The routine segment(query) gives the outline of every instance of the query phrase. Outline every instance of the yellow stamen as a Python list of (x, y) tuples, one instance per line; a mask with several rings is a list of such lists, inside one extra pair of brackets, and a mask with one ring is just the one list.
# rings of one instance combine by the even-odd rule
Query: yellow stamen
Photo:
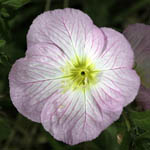
[(62, 70), (64, 74), (64, 78), (63, 85), (64, 91), (66, 91), (70, 89), (75, 90), (80, 90), (84, 91), (88, 89), (93, 85), (97, 83), (97, 77), (100, 71), (101, 70), (96, 70), (96, 68), (94, 64), (92, 63), (90, 59), (86, 57), (87, 58), (82, 58), (76, 57), (76, 59), (71, 60), (71, 64), (67, 62), (63, 69)]

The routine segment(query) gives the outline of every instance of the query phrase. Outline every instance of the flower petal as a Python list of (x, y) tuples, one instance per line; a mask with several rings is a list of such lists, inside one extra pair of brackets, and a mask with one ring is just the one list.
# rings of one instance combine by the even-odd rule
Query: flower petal
[[(106, 47), (107, 39), (106, 35), (104, 34), (103, 30), (102, 30), (97, 27), (93, 25), (93, 29), (87, 34), (87, 37), (85, 43), (85, 49), (84, 47), (86, 55), (88, 55), (89, 58), (94, 61), (95, 59), (99, 59), (100, 55), (102, 54)], [(84, 55), (83, 53), (81, 56)]]
[[(112, 98), (112, 101), (118, 101), (118, 103), (122, 103), (123, 106), (125, 106), (130, 103), (134, 100), (138, 92), (140, 84), (140, 80), (138, 76), (134, 70), (129, 70), (131, 69), (122, 68), (124, 69), (116, 69), (112, 70), (102, 71), (101, 75), (99, 77), (99, 84), (97, 84), (97, 89), (101, 90), (101, 89), (108, 95)], [(110, 100), (107, 102), (111, 102), (111, 98)]]
[[(20, 113), (21, 113), (30, 119), (34, 121), (40, 122), (40, 117), (41, 111), (44, 105), (51, 96), (59, 89), (61, 85), (60, 82), (62, 82), (61, 79), (56, 79), (61, 77), (61, 63), (63, 63), (63, 56), (61, 51), (56, 47), (52, 45), (36, 45), (31, 47), (30, 46), (30, 50), (27, 53), (27, 57), (17, 60), (15, 64), (13, 66), (9, 75), (10, 87), (10, 93), (11, 99), (14, 104)], [(43, 52), (44, 53), (45, 51), (46, 55), (44, 56)], [(55, 49), (55, 54), (54, 52)]]
[(126, 39), (122, 34), (112, 29), (108, 28), (101, 28), (101, 29), (104, 33), (106, 36), (106, 45), (105, 49), (100, 57), (99, 56), (98, 63), (100, 69), (101, 67), (101, 70), (115, 69), (122, 68), (132, 68), (133, 64), (133, 52), (128, 41)]
[(83, 50), (85, 46), (86, 37), (88, 33), (93, 28), (93, 24), (91, 19), (85, 14), (82, 12), (78, 10), (67, 8), (63, 10), (59, 9), (53, 11), (49, 11), (42, 14), (37, 17), (33, 22), (33, 23), (30, 28), (27, 37), (28, 48), (29, 47), (34, 44), (39, 43), (51, 43), (62, 49), (67, 56), (72, 57), (77, 54), (81, 52), (81, 50)]
[[(34, 58), (39, 57), (40, 61), (41, 60), (41, 64), (43, 61), (43, 66), (44, 65), (52, 66), (51, 70), (53, 68), (59, 71), (60, 73), (60, 68), (62, 68), (66, 63), (70, 61), (68, 57), (65, 55), (63, 51), (54, 45), (53, 44), (39, 43), (41, 44), (36, 44), (28, 49), (26, 52), (26, 55), (29, 59), (30, 57)], [(48, 64), (44, 64), (44, 61), (47, 61), (48, 59)], [(51, 76), (54, 77), (53, 73)], [(41, 59), (40, 58), (41, 56)], [(43, 60), (42, 59), (43, 57)]]
[(150, 25), (140, 24), (139, 23), (137, 24), (130, 25), (125, 29), (124, 34), (131, 44), (132, 47), (135, 53), (135, 55), (136, 69), (141, 78), (142, 84), (148, 88), (150, 88), (150, 55)]
[[(45, 105), (42, 112), (41, 116), (41, 120), (44, 127), (52, 136), (58, 140), (62, 141), (68, 144), (73, 145), (80, 143), (80, 142), (89, 141), (97, 137), (100, 133), (102, 131), (107, 127), (113, 122), (118, 119), (122, 111), (122, 105), (119, 105), (119, 103), (114, 101), (113, 105), (105, 105), (105, 109), (103, 106), (103, 103), (99, 97), (96, 98), (89, 93), (90, 92), (84, 93), (80, 91), (68, 91), (65, 93), (60, 92), (62, 91), (58, 91), (51, 98)], [(109, 100), (104, 97), (105, 101)]]
[(136, 98), (136, 101), (138, 105), (139, 106), (145, 110), (150, 110), (150, 89), (145, 87), (141, 85), (139, 92)]

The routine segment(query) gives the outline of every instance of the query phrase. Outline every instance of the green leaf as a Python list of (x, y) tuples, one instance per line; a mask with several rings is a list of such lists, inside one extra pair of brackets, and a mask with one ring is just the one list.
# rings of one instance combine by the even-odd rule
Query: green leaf
[(10, 30), (7, 23), (6, 19), (4, 19), (0, 14), (0, 39), (9, 39), (10, 37)]
[(7, 65), (9, 64), (9, 59), (7, 55), (3, 52), (0, 52), (0, 64)]
[(31, 1), (32, 0), (4, 0), (6, 1), (2, 1), (2, 5), (10, 6), (11, 7), (15, 9), (17, 9), (23, 6)]
[(0, 12), (3, 17), (9, 17), (10, 16), (8, 12), (5, 8), (1, 8)]
[(0, 40), (0, 47), (3, 47), (6, 43), (6, 41), (4, 40)]
[(146, 111), (142, 112), (131, 111), (130, 114), (130, 118), (131, 120), (134, 124), (136, 126), (147, 131), (150, 131), (150, 111)]

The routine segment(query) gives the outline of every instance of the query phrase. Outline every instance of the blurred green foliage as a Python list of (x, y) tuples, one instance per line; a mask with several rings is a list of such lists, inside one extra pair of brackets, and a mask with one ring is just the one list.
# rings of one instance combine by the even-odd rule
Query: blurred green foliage
[(1, 5), (5, 7), (6, 6), (11, 7), (15, 9), (17, 9), (21, 7), (30, 2), (30, 0), (0, 0), (1, 4)]
[[(80, 9), (88, 14), (93, 20), (96, 25), (101, 26), (105, 26), (114, 28), (122, 32), (125, 27), (129, 24), (139, 22), (150, 24), (150, 1), (148, 0), (100, 0), (53, 0), (49, 3), (45, 0), (0, 0), (0, 150), (41, 150), (45, 149), (58, 150), (150, 150), (150, 111), (140, 112), (134, 103), (125, 109), (121, 118), (108, 128), (96, 139), (90, 142), (82, 143), (78, 145), (72, 146), (67, 145), (54, 139), (44, 130), (42, 126), (27, 119), (17, 112), (10, 100), (9, 94), (8, 75), (11, 67), (15, 60), (25, 55), (26, 45), (26, 35), (30, 25), (35, 17), (41, 13), (50, 6), (50, 10), (65, 7), (71, 7)], [(50, 4), (49, 6), (45, 5)]]

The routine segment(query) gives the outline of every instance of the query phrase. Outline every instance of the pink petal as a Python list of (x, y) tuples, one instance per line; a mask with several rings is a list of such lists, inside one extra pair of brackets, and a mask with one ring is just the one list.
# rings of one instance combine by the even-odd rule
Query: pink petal
[(33, 22), (33, 23), (30, 28), (27, 37), (28, 48), (29, 47), (34, 44), (39, 43), (52, 43), (63, 50), (66, 55), (70, 57), (74, 57), (75, 53), (79, 55), (82, 50), (84, 50), (86, 38), (87, 34), (92, 30), (93, 26), (92, 20), (85, 14), (79, 10), (67, 8), (63, 10), (59, 9), (53, 11), (49, 11), (42, 14), (37, 17)]
[(99, 68), (101, 68), (101, 70), (115, 69), (122, 68), (132, 68), (133, 64), (133, 52), (128, 41), (126, 39), (122, 34), (112, 29), (108, 28), (101, 28), (101, 29), (104, 33), (106, 37), (106, 44), (105, 48), (103, 52), (100, 56), (98, 60)]
[(86, 55), (88, 55), (88, 58), (89, 56), (92, 61), (93, 61), (97, 59), (99, 59), (99, 58), (105, 49), (106, 47), (107, 42), (107, 38), (103, 31), (104, 30), (102, 30), (97, 27), (93, 25), (93, 29), (87, 34), (87, 37), (85, 43), (85, 49), (84, 47)]
[(113, 103), (113, 101), (117, 101), (119, 105), (121, 102), (123, 106), (125, 106), (132, 102), (135, 98), (138, 92), (138, 91), (140, 84), (140, 80), (138, 76), (134, 70), (127, 69), (123, 68), (125, 69), (116, 69), (112, 70), (102, 71), (101, 75), (99, 77), (99, 84), (97, 84), (97, 89), (102, 90), (109, 96), (110, 96), (110, 100), (109, 98), (108, 103)]
[(145, 86), (150, 88), (150, 55), (150, 25), (138, 24), (132, 24), (134, 25), (130, 25), (125, 29), (124, 34), (131, 44), (132, 47), (135, 53), (135, 55), (136, 69), (141, 78), (142, 84)]
[[(25, 116), (34, 121), (40, 122), (40, 116), (42, 109), (44, 105), (51, 96), (59, 89), (61, 85), (60, 82), (62, 82), (60, 79), (56, 80), (56, 78), (59, 78), (62, 74), (60, 70), (61, 63), (63, 63), (63, 56), (61, 51), (56, 47), (52, 45), (35, 45), (30, 48), (27, 53), (27, 57), (17, 60), (15, 64), (13, 66), (9, 75), (10, 88), (10, 92), (11, 100), (18, 110), (21, 113)], [(43, 54), (46, 53), (46, 55)]]
[(136, 98), (136, 100), (137, 104), (145, 110), (150, 110), (150, 89), (145, 87), (141, 85), (139, 92)]
[[(26, 55), (28, 58), (33, 57), (31, 58), (41, 57), (41, 62), (43, 57), (43, 63), (45, 66), (44, 61), (47, 60), (48, 60), (48, 64), (45, 65), (49, 65), (54, 67), (52, 68), (58, 69), (60, 73), (60, 68), (65, 65), (66, 65), (66, 61), (70, 61), (68, 57), (65, 55), (63, 51), (54, 45), (53, 44), (39, 43), (41, 44), (36, 44), (28, 49), (26, 52)], [(53, 77), (54, 77), (53, 73), (52, 76)]]
[(119, 103), (114, 101), (113, 104), (108, 105), (108, 103), (107, 103), (104, 108), (103, 100), (107, 101), (110, 100), (105, 97), (104, 96), (102, 101), (99, 97), (96, 98), (91, 94), (88, 92), (84, 94), (83, 92), (79, 91), (68, 91), (65, 93), (60, 92), (62, 91), (58, 91), (51, 98), (45, 105), (42, 112), (41, 116), (41, 120), (44, 127), (52, 136), (58, 140), (62, 141), (68, 144), (73, 145), (80, 143), (80, 142), (89, 141), (95, 138), (107, 127), (113, 122), (118, 119), (122, 111), (122, 105)]

